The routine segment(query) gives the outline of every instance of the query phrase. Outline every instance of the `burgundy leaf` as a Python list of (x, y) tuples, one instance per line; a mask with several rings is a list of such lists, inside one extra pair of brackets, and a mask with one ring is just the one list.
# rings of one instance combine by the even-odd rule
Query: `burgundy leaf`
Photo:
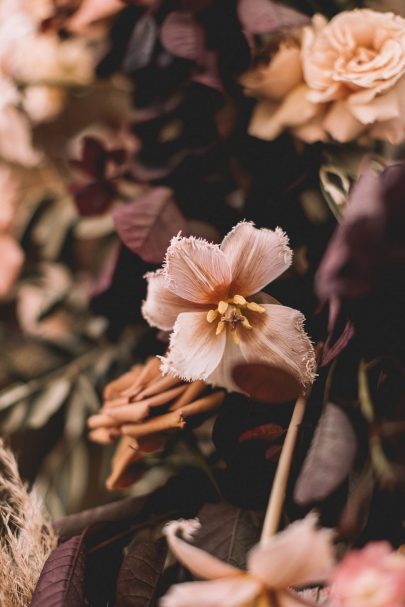
[(354, 429), (348, 417), (340, 407), (332, 403), (328, 403), (321, 417), (295, 488), (294, 497), (296, 502), (301, 505), (321, 501), (331, 494), (347, 477), (351, 469), (356, 454), (357, 444)]
[(113, 215), (114, 223), (120, 238), (130, 250), (138, 255), (145, 261), (158, 264), (162, 262), (171, 239), (180, 231), (187, 232), (187, 223), (176, 204), (171, 189), (163, 187), (158, 187), (152, 189), (133, 202), (122, 206), (114, 210)]
[(114, 198), (114, 188), (111, 183), (98, 181), (87, 185), (72, 184), (71, 189), (76, 205), (81, 215), (85, 217), (97, 216), (105, 212), (110, 206)]
[(204, 35), (203, 31), (199, 25), (193, 18), (191, 14), (179, 12), (171, 12), (162, 24), (160, 35), (163, 46), (172, 54), (183, 59), (196, 60), (199, 54), (199, 48), (203, 42)]
[(146, 541), (145, 542), (133, 541), (128, 548), (119, 572), (117, 582), (117, 604), (120, 607), (148, 607), (153, 604), (159, 579), (162, 574), (167, 554), (167, 544), (163, 538), (156, 542)]
[(235, 366), (232, 373), (235, 383), (245, 392), (259, 402), (272, 403), (277, 403), (286, 402), (294, 399), (301, 393), (301, 386), (296, 377), (286, 371), (274, 365), (261, 363), (241, 363)]
[(67, 542), (63, 543), (53, 551), (47, 560), (42, 571), (36, 588), (31, 601), (30, 607), (82, 607), (85, 603), (84, 585), (85, 579), (86, 555), (86, 548), (84, 544), (84, 534), (70, 538)]
[(193, 544), (222, 560), (244, 569), (246, 562), (246, 555), (250, 548), (258, 541), (262, 524), (262, 515), (253, 511), (243, 510), (224, 501), (212, 504), (205, 504), (199, 512), (198, 517), (201, 523), (201, 529), (195, 537)]
[(271, 0), (238, 0), (238, 15), (243, 27), (248, 33), (257, 34), (268, 33), (278, 31), (283, 29), (300, 27), (309, 23), (309, 18), (305, 15), (293, 9), (276, 3)]
[(242, 433), (239, 438), (239, 442), (242, 443), (246, 442), (250, 440), (258, 440), (267, 442), (271, 442), (276, 440), (285, 434), (285, 430), (282, 426), (275, 424), (269, 423), (256, 426)]

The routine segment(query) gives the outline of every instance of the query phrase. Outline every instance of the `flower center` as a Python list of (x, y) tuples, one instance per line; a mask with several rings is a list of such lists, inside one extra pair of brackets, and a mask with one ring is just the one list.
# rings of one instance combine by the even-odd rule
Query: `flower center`
[(216, 335), (221, 334), (228, 326), (231, 336), (236, 344), (240, 344), (240, 336), (237, 328), (243, 327), (244, 329), (251, 330), (252, 326), (243, 312), (247, 310), (261, 314), (265, 312), (265, 309), (257, 303), (247, 301), (242, 295), (236, 295), (225, 301), (221, 300), (216, 309), (209, 310), (206, 319), (210, 323), (217, 321)]

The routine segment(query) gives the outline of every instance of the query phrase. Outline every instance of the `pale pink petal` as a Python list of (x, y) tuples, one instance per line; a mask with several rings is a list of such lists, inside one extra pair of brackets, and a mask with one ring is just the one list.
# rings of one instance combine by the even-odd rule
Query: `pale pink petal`
[(18, 277), (24, 262), (24, 255), (23, 251), (17, 242), (10, 236), (6, 234), (2, 234), (0, 237), (0, 257), (1, 261), (0, 268), (0, 297), (3, 297), (8, 294)]
[(177, 319), (170, 340), (169, 352), (162, 360), (162, 373), (178, 376), (187, 381), (200, 379), (205, 380), (214, 370), (220, 362), (224, 352), (226, 339), (226, 331), (217, 336), (215, 323), (209, 323), (206, 318), (207, 312), (182, 312)]
[(196, 311), (204, 309), (204, 306), (185, 300), (178, 296), (167, 288), (167, 279), (164, 272), (160, 270), (146, 275), (147, 283), (147, 296), (142, 306), (142, 313), (144, 317), (150, 325), (165, 331), (172, 330), (177, 318), (180, 313), (190, 311)]
[(216, 304), (222, 299), (227, 299), (228, 290), (232, 277), (231, 271), (224, 254), (217, 245), (209, 243), (205, 240), (192, 237), (183, 238), (174, 237), (166, 253), (166, 265), (165, 269), (168, 280), (168, 288), (182, 298), (199, 304), (206, 303)]
[(179, 535), (188, 540), (192, 539), (194, 535), (198, 532), (201, 526), (197, 519), (172, 521), (165, 526), (163, 531), (166, 536), (170, 549), (177, 559), (194, 575), (200, 578), (211, 580), (235, 576), (240, 576), (242, 571), (220, 560), (203, 550), (184, 541)]
[(232, 272), (232, 282), (230, 288), (230, 295), (240, 294), (246, 297), (258, 292), (288, 269), (292, 261), (292, 251), (288, 245), (288, 237), (279, 227), (274, 230), (255, 228), (253, 223), (247, 222), (240, 222), (224, 239), (220, 247), (227, 260)]
[(160, 607), (244, 607), (255, 604), (253, 602), (260, 592), (261, 587), (260, 583), (255, 580), (244, 575), (206, 582), (189, 582), (172, 586), (167, 595), (163, 597), (160, 602)]
[(247, 362), (239, 346), (234, 343), (233, 339), (227, 336), (224, 352), (220, 362), (213, 372), (206, 378), (206, 382), (214, 386), (221, 387), (231, 392), (241, 392), (241, 388), (233, 381), (232, 374), (234, 367), (240, 363)]
[(34, 149), (32, 142), (32, 136), (31, 127), (27, 118), (24, 114), (15, 107), (9, 106), (0, 108), (0, 153), (2, 157), (9, 161), (29, 167), (35, 166), (39, 164), (42, 158), (42, 154)]
[(249, 320), (253, 326), (252, 330), (241, 333), (240, 349), (242, 354), (247, 361), (257, 362), (264, 361), (279, 367), (294, 375), (304, 388), (313, 382), (315, 375), (315, 359), (314, 350), (310, 341), (304, 330), (303, 324), (305, 319), (300, 312), (286, 306), (270, 304), (261, 304), (267, 314), (249, 314)]
[(348, 101), (351, 112), (357, 120), (358, 120), (363, 124), (371, 124), (377, 121), (391, 120), (400, 116), (400, 109), (398, 96), (396, 90), (394, 89), (383, 95), (377, 96), (371, 101), (365, 104), (351, 102), (350, 97)]
[(332, 541), (333, 534), (331, 530), (323, 529), (316, 529), (315, 525), (317, 520), (315, 515), (311, 514), (304, 519), (293, 523), (286, 529), (264, 543), (257, 544), (248, 555), (248, 570), (268, 587), (278, 589), (285, 589), (291, 586), (320, 582), (328, 578), (334, 568), (334, 559)]
[(356, 119), (347, 103), (342, 101), (336, 101), (328, 113), (324, 121), (323, 125), (325, 129), (336, 141), (344, 143), (352, 140), (356, 138), (364, 131), (365, 127), (360, 121)]

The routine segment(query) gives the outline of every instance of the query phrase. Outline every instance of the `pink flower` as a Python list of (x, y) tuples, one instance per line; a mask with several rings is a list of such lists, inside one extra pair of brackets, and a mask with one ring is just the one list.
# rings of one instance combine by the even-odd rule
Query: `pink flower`
[(241, 222), (225, 237), (221, 245), (211, 244), (202, 239), (175, 237), (168, 248), (164, 268), (148, 275), (148, 294), (142, 308), (143, 315), (151, 325), (165, 331), (173, 331), (167, 356), (163, 359), (162, 372), (179, 376), (186, 380), (202, 379), (212, 384), (225, 387), (230, 390), (238, 390), (231, 378), (232, 367), (241, 362), (252, 361), (268, 361), (298, 378), (303, 388), (313, 381), (315, 364), (313, 348), (303, 328), (304, 317), (299, 311), (279, 305), (260, 291), (289, 267), (292, 260), (292, 252), (288, 245), (288, 239), (282, 230), (256, 229), (252, 223)]
[(331, 588), (330, 593), (331, 605), (338, 607), (405, 607), (405, 557), (398, 552), (393, 552), (388, 542), (372, 542), (361, 550), (352, 550), (338, 565), (331, 578)]
[(308, 515), (305, 519), (293, 523), (284, 531), (263, 543), (257, 544), (247, 555), (247, 571), (242, 571), (187, 543), (178, 537), (179, 532), (188, 540), (199, 528), (198, 520), (175, 521), (166, 525), (165, 532), (170, 548), (178, 560), (196, 576), (209, 581), (183, 583), (172, 586), (160, 603), (162, 607), (248, 607), (248, 605), (276, 605), (280, 607), (295, 607), (302, 604), (302, 599), (298, 599), (288, 587), (321, 582), (330, 574), (334, 563), (330, 530), (315, 528), (316, 519), (314, 515)]

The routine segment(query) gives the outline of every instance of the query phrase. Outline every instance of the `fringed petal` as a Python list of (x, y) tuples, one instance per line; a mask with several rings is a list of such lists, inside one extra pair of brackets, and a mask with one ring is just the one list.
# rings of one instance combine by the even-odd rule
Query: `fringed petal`
[(224, 254), (217, 245), (209, 243), (205, 240), (192, 237), (185, 238), (174, 237), (167, 251), (165, 263), (165, 270), (168, 281), (168, 288), (183, 299), (198, 303), (217, 303), (222, 299), (226, 299), (232, 274)]
[(142, 313), (144, 317), (150, 325), (165, 331), (172, 330), (178, 316), (182, 312), (202, 310), (204, 306), (186, 300), (180, 297), (167, 288), (167, 279), (164, 272), (160, 270), (159, 271), (147, 274), (146, 277), (148, 286), (146, 299), (143, 303), (142, 308)]
[[(184, 520), (172, 521), (165, 526), (164, 530), (170, 549), (175, 556), (191, 573), (199, 578), (213, 580), (221, 578), (238, 576), (243, 574), (240, 570), (220, 560), (201, 549), (194, 546), (184, 541), (179, 535), (190, 541), (200, 528), (200, 522), (196, 519)], [(194, 594), (194, 600), (192, 604), (196, 604), (194, 601), (200, 596)], [(216, 603), (221, 605), (221, 602)], [(200, 604), (205, 606), (205, 603)]]
[(230, 295), (240, 294), (246, 297), (258, 292), (268, 284), (282, 274), (292, 263), (292, 251), (288, 245), (288, 237), (279, 227), (274, 230), (255, 228), (253, 223), (247, 222), (240, 222), (224, 239), (221, 248), (231, 268), (232, 274), (232, 282), (230, 290)]
[(239, 577), (235, 577), (212, 581), (202, 582), (192, 582), (174, 585), (170, 589), (168, 593), (160, 602), (160, 607), (244, 607), (248, 605), (253, 605), (253, 601), (260, 591), (260, 583), (255, 580), (244, 575)]
[(332, 541), (333, 531), (325, 529), (316, 529), (317, 516), (310, 514), (304, 519), (293, 523), (284, 531), (265, 542), (257, 545), (251, 550), (248, 556), (248, 571), (264, 583), (267, 587), (275, 589), (286, 589), (290, 586), (297, 586), (326, 580), (333, 570), (334, 564)]
[(162, 358), (162, 373), (169, 374), (181, 377), (184, 381), (189, 381), (201, 379), (206, 380), (220, 362), (224, 352), (226, 339), (226, 331), (216, 336), (216, 328), (206, 320), (206, 312), (185, 312), (178, 316), (170, 341), (170, 346), (166, 357)]

